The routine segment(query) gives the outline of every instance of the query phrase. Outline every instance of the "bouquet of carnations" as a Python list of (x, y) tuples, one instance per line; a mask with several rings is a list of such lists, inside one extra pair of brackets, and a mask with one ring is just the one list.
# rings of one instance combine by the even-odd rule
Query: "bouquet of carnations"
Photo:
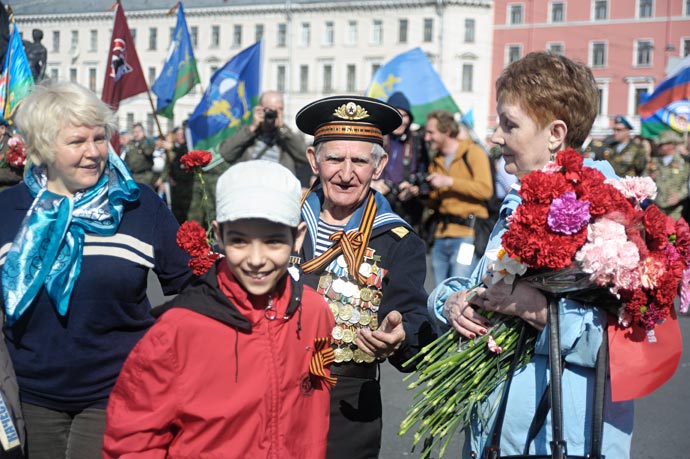
[[(205, 222), (207, 226), (205, 230), (197, 221), (187, 221), (182, 224), (178, 230), (176, 239), (177, 245), (191, 256), (188, 264), (195, 275), (200, 276), (207, 272), (221, 255), (213, 251), (212, 247), (213, 243), (213, 235), (210, 221)], [(203, 150), (192, 150), (180, 158), (180, 162), (184, 170), (196, 173), (200, 181), (202, 192), (202, 201), (205, 206), (208, 200), (208, 196), (206, 190), (206, 185), (203, 177), (202, 168), (210, 163), (212, 156), (210, 152)]]
[[(627, 177), (620, 180), (608, 179), (597, 169), (583, 166), (583, 158), (578, 152), (568, 149), (557, 154), (554, 162), (548, 163), (543, 170), (531, 172), (522, 178), (519, 193), (523, 201), (508, 218), (508, 228), (502, 237), (502, 247), (493, 253), (492, 282), (502, 281), (511, 284), (518, 279), (551, 294), (580, 301), (586, 305), (602, 307), (617, 318), (619, 326), (643, 328), (650, 342), (655, 341), (654, 328), (673, 313), (674, 301), (680, 292), (680, 311), (686, 311), (690, 302), (690, 228), (683, 218), (675, 221), (651, 203), (656, 194), (656, 186), (650, 178)], [(417, 361), (416, 372), (409, 376), (418, 378), (409, 388), (424, 387), (415, 396), (416, 400), (401, 426), (401, 435), (418, 424), (413, 444), (425, 439), (424, 456), (428, 456), (434, 446), (442, 442), (441, 456), (456, 430), (468, 426), (473, 408), (506, 379), (521, 325), (521, 319), (494, 314), (491, 319), (494, 324), (488, 335), (467, 341), (452, 329), (420, 352), (410, 363)], [(522, 357), (521, 364), (527, 363), (532, 356), (529, 352)], [(533, 352), (533, 335), (525, 347)]]
[(23, 140), (18, 136), (12, 136), (7, 141), (7, 151), (3, 160), (4, 163), (11, 168), (21, 170), (25, 166), (26, 160), (26, 146)]

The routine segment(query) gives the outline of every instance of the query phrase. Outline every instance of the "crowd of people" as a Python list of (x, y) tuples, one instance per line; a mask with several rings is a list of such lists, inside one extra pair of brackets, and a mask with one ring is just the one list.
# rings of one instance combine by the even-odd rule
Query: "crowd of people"
[[(588, 138), (597, 112), (598, 92), (590, 69), (565, 57), (536, 52), (508, 65), (496, 83), (498, 123), (487, 153), (449, 111), (435, 110), (416, 120), (409, 97), (397, 91), (385, 102), (362, 96), (332, 96), (312, 102), (296, 113), (297, 133), (285, 125), (281, 93), (263, 92), (250, 123), (218, 146), (219, 160), (204, 169), (202, 182), (180, 162), (188, 150), (184, 124), (156, 140), (147, 138), (142, 124), (118, 132), (113, 111), (92, 92), (74, 83), (42, 82), (22, 102), (12, 122), (25, 143), (28, 161), (22, 170), (0, 169), (0, 208), (5, 209), (5, 222), (0, 229), (3, 335), (0, 345), (0, 407), (5, 409), (0, 457), (40, 459), (239, 457), (376, 458), (381, 447), (383, 390), (379, 382), (379, 365), (386, 359), (403, 373), (415, 369), (404, 364), (449, 327), (469, 339), (489, 333), (488, 311), (519, 317), (538, 334), (532, 359), (514, 374), (500, 416), (493, 410), (502, 391), (501, 385), (483, 401), (466, 433), (462, 458), (484, 457), (486, 448), (509, 454), (551, 455), (551, 417), (535, 413), (549, 382), (547, 300), (541, 291), (517, 280), (514, 285), (488, 282), (491, 261), (484, 251), (497, 246), (519, 201), (520, 178), (543, 167), (564, 148), (581, 149), (588, 165), (613, 178), (624, 175), (651, 176), (660, 188), (656, 200), (661, 210), (677, 218), (687, 212), (690, 165), (686, 139), (671, 130), (648, 142), (631, 139), (632, 124), (623, 115), (614, 118), (612, 139), (600, 141)], [(633, 402), (612, 402), (609, 389), (603, 406), (601, 451), (592, 451), (590, 415), (595, 364), (607, 318), (603, 309), (564, 299), (557, 303), (562, 327), (564, 437), (570, 454), (586, 457), (630, 458)], [(192, 274), (189, 255), (178, 245), (180, 224), (190, 220), (211, 224), (219, 257), (203, 275)], [(171, 300), (153, 310), (147, 296), (147, 278), (151, 270)], [(10, 123), (0, 119), (0, 160), (5, 159)], [(436, 288), (429, 296), (424, 287), (429, 249)], [(120, 147), (117, 153), (108, 146), (117, 133)]]

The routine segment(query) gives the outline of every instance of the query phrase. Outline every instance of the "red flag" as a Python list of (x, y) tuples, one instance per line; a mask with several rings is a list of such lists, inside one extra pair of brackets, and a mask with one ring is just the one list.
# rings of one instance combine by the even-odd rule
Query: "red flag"
[(148, 91), (148, 87), (139, 60), (131, 33), (127, 23), (122, 5), (118, 2), (116, 6), (116, 11), (114, 24), (102, 93), (102, 100), (111, 106), (113, 110), (117, 110), (121, 100)]
[(647, 335), (642, 327), (636, 326), (621, 328), (617, 323), (617, 319), (610, 314), (608, 330), (612, 397), (613, 401), (630, 400), (648, 395), (660, 387), (672, 377), (676, 370), (680, 361), (682, 350), (682, 340), (675, 310), (672, 309), (669, 316), (662, 323), (655, 326), (653, 335)]

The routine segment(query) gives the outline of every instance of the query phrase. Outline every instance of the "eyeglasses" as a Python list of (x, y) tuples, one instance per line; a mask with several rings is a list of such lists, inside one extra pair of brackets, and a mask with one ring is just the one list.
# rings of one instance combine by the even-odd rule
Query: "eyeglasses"
[(622, 131), (626, 131), (629, 129), (625, 128), (621, 128), (615, 127), (614, 126), (613, 131), (617, 132)]

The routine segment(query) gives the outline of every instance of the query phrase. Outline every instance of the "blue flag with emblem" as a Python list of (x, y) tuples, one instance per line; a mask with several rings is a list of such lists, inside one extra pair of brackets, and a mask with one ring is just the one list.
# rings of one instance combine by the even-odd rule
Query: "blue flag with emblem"
[(16, 24), (12, 22), (10, 38), (6, 54), (2, 73), (0, 77), (0, 104), (2, 105), (3, 117), (7, 119), (13, 115), (21, 99), (28, 95), (34, 85), (34, 81), (26, 53)]
[(152, 86), (151, 90), (157, 97), (156, 112), (164, 117), (173, 118), (173, 110), (176, 101), (188, 93), (200, 80), (194, 55), (193, 48), (187, 26), (182, 4), (180, 2), (177, 13), (177, 22), (172, 41), (162, 72)]
[[(258, 102), (260, 91), (261, 40), (255, 44), (242, 51), (230, 60), (226, 65), (214, 72), (209, 85), (200, 102), (195, 109), (188, 122), (194, 149), (200, 149), (213, 150), (224, 140), (229, 137), (242, 126), (251, 122), (253, 108)], [(208, 167), (212, 167), (223, 159), (215, 153), (214, 158)]]
[(367, 90), (366, 95), (386, 102), (390, 95), (398, 91), (403, 93), (411, 103), (411, 110), (415, 120), (424, 123), (428, 112), (441, 109), (456, 113), (460, 112), (460, 110), (424, 52), (420, 47), (398, 55), (377, 70)]

